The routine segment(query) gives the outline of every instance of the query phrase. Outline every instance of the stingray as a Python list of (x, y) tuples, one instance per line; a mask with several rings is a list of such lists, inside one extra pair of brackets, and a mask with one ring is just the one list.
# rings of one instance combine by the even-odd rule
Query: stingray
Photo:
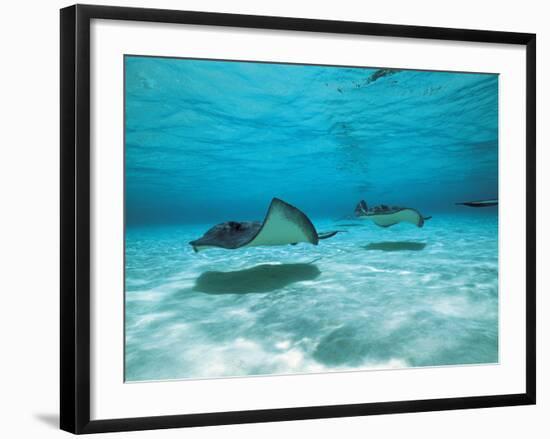
[(407, 222), (415, 225), (418, 227), (423, 227), (425, 221), (431, 219), (431, 216), (424, 217), (419, 211), (413, 208), (391, 206), (382, 205), (369, 208), (364, 200), (361, 200), (355, 208), (355, 215), (360, 219), (365, 219), (372, 220), (377, 225), (381, 227), (389, 227), (402, 222)]
[(195, 252), (214, 247), (229, 249), (236, 249), (244, 247), (294, 245), (301, 242), (305, 242), (316, 245), (323, 239), (335, 236), (340, 231), (333, 231), (321, 233), (317, 231), (308, 217), (297, 208), (277, 198), (273, 198), (263, 222), (255, 221), (238, 222), (232, 221), (217, 224), (210, 229), (200, 238), (189, 243), (193, 248)]
[(498, 199), (486, 199), (488, 200), (472, 201), (455, 203), (458, 205), (462, 205), (470, 207), (478, 208), (485, 207), (489, 207), (498, 205)]

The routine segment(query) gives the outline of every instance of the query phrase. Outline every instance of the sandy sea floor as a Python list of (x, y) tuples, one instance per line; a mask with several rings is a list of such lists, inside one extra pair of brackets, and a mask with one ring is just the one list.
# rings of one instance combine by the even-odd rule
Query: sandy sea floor
[(435, 215), (421, 230), (405, 223), (386, 229), (352, 220), (333, 221), (312, 219), (319, 231), (339, 229), (347, 231), (316, 246), (308, 245), (243, 249), (232, 251), (216, 249), (194, 254), (187, 242), (202, 235), (212, 225), (132, 227), (127, 230), (126, 251), (126, 381), (322, 372), (344, 370), (498, 363), (498, 215), (483, 214)]

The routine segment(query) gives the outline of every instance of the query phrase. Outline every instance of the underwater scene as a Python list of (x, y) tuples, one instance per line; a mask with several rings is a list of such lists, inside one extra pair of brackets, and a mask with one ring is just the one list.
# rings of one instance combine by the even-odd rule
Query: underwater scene
[(498, 75), (492, 74), (151, 57), (125, 55), (125, 381), (141, 381), (230, 377), (498, 363), (498, 340)]

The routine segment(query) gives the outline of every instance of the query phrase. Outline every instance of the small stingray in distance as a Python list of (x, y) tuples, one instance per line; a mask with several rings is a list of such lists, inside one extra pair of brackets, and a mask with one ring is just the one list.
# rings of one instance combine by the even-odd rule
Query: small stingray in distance
[(401, 222), (407, 222), (415, 225), (418, 227), (423, 227), (425, 221), (431, 219), (431, 216), (424, 217), (417, 209), (411, 208), (382, 205), (369, 208), (364, 200), (361, 200), (356, 207), (354, 211), (356, 216), (360, 219), (368, 219), (373, 221), (377, 225), (384, 228), (392, 226)]
[(421, 251), (426, 247), (426, 243), (406, 241), (401, 241), (399, 242), (383, 242), (371, 243), (363, 247), (364, 249), (369, 250), (377, 250), (389, 252), (398, 251)]
[(322, 232), (318, 233), (311, 221), (302, 211), (278, 198), (273, 198), (263, 222), (255, 221), (239, 222), (231, 221), (218, 224), (209, 229), (202, 237), (189, 243), (195, 252), (214, 247), (229, 249), (237, 249), (243, 247), (289, 245), (295, 245), (301, 242), (305, 242), (316, 245), (323, 239), (327, 239), (336, 235), (339, 231)]
[(498, 206), (498, 199), (486, 199), (488, 200), (471, 201), (455, 203), (457, 205), (463, 205), (469, 207), (479, 208), (486, 207)]
[(316, 279), (321, 273), (319, 269), (316, 265), (309, 263), (295, 263), (293, 264), (263, 264), (247, 269), (227, 272), (209, 271), (201, 274), (196, 280), (193, 290), (211, 294), (230, 294), (263, 293), (281, 289), (291, 284), (298, 282)]

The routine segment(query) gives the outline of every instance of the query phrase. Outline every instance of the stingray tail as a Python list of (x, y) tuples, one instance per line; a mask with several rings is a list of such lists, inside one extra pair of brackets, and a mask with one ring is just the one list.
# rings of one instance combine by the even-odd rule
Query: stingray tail
[(342, 233), (347, 231), (337, 230), (336, 231), (320, 232), (318, 232), (318, 238), (319, 240), (326, 239), (330, 238), (334, 236), (338, 233)]

